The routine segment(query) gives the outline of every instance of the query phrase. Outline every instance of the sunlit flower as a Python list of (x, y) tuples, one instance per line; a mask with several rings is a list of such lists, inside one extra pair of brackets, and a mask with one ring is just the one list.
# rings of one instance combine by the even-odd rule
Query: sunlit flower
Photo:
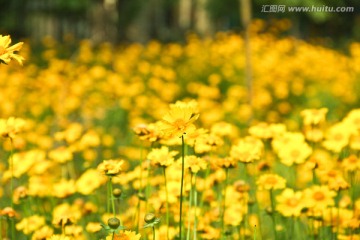
[(122, 165), (124, 164), (124, 160), (121, 160), (111, 159), (109, 160), (105, 160), (101, 163), (99, 164), (97, 169), (103, 174), (111, 176), (118, 175), (122, 170)]
[(198, 119), (199, 115), (193, 105), (189, 103), (189, 104), (182, 102), (178, 102), (170, 106), (170, 110), (166, 113), (162, 119), (160, 128), (166, 135), (171, 136), (181, 136), (186, 133), (194, 131), (195, 129), (193, 122)]
[(86, 226), (86, 231), (92, 233), (99, 232), (102, 228), (103, 227), (99, 224), (101, 223), (95, 222), (89, 222)]
[(200, 171), (201, 170), (205, 170), (207, 167), (207, 162), (202, 158), (198, 157), (194, 155), (189, 155), (184, 157), (186, 158), (184, 159), (185, 163), (185, 168), (188, 168), (192, 173), (196, 173)]
[(327, 108), (322, 108), (320, 109), (308, 109), (302, 110), (300, 114), (303, 118), (303, 121), (304, 125), (317, 125), (325, 121), (328, 110)]
[(83, 173), (75, 183), (77, 192), (82, 193), (80, 194), (88, 195), (92, 193), (98, 188), (106, 182), (106, 177), (100, 174), (98, 170), (92, 169), (88, 169)]
[(286, 184), (286, 179), (276, 174), (262, 174), (258, 179), (256, 183), (258, 186), (259, 190), (270, 190), (281, 189), (285, 188)]
[(278, 150), (278, 155), (280, 159), (281, 163), (286, 164), (284, 165), (290, 166), (294, 164), (299, 164), (304, 163), (307, 158), (309, 157), (312, 152), (312, 150), (310, 146), (305, 142), (299, 142), (301, 143), (297, 143), (287, 144), (282, 148)]
[(65, 179), (61, 179), (60, 181), (53, 184), (53, 196), (57, 197), (58, 198), (64, 198), (69, 196), (75, 193), (76, 190), (75, 185), (75, 181), (72, 179), (69, 180)]
[(150, 142), (154, 142), (159, 140), (161, 139), (163, 134), (162, 133), (159, 129), (159, 122), (155, 123), (149, 124), (139, 124), (134, 127), (133, 128), (134, 133), (139, 136), (140, 139), (143, 140)]
[(259, 139), (252, 137), (248, 136), (239, 140), (238, 143), (232, 146), (230, 151), (230, 155), (232, 158), (245, 163), (253, 162), (255, 160), (259, 160), (263, 152), (263, 143)]
[(276, 210), (281, 214), (286, 217), (294, 216), (296, 217), (300, 216), (301, 212), (301, 211), (304, 207), (302, 200), (302, 192), (295, 192), (293, 189), (287, 188), (282, 191), (282, 193), (275, 197), (278, 204), (276, 206)]
[(355, 155), (353, 154), (343, 159), (341, 165), (344, 170), (348, 172), (352, 172), (360, 169), (360, 159)]
[(60, 234), (62, 235), (56, 234), (46, 239), (47, 240), (71, 240), (71, 238), (67, 236)]
[(319, 186), (315, 185), (309, 188), (308, 188), (303, 191), (303, 200), (306, 207), (315, 209), (316, 210), (323, 210), (330, 206), (334, 206), (335, 201), (334, 200), (335, 195), (336, 197), (336, 192), (331, 190), (330, 190), (328, 186)]
[(160, 147), (162, 148), (155, 148), (151, 150), (147, 157), (151, 162), (153, 165), (157, 165), (163, 167), (167, 167), (172, 164), (175, 160), (174, 157), (179, 153), (176, 151), (169, 151), (169, 148), (165, 146)]
[(23, 218), (20, 222), (16, 224), (16, 228), (18, 231), (22, 231), (23, 233), (27, 235), (37, 230), (41, 227), (45, 225), (45, 217), (37, 215), (34, 215), (27, 218)]
[(42, 240), (50, 238), (53, 235), (54, 231), (53, 229), (46, 225), (40, 228), (33, 233), (31, 240)]
[[(24, 129), (26, 125), (26, 121), (20, 118), (11, 117), (7, 119), (0, 119), (0, 135), (5, 138), (11, 138), (11, 139), (15, 138), (17, 134), (21, 133)], [(0, 49), (1, 51), (1, 47), (0, 45)], [(1, 34), (0, 36), (1, 38)]]
[(13, 59), (15, 59), (21, 66), (24, 59), (23, 57), (19, 55), (14, 53), (14, 52), (18, 51), (22, 48), (23, 42), (20, 42), (15, 44), (11, 46), (9, 46), (11, 43), (11, 39), (9, 35), (6, 36), (0, 35), (0, 63), (2, 62), (7, 64)]

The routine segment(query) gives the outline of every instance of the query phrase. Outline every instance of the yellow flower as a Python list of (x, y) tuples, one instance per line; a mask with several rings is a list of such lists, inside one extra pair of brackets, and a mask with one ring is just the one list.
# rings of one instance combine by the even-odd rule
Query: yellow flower
[(87, 232), (92, 233), (99, 232), (102, 228), (103, 227), (99, 224), (101, 223), (95, 222), (89, 222), (86, 226), (86, 230)]
[(100, 174), (97, 170), (93, 169), (89, 169), (85, 172), (84, 172), (76, 182), (76, 191), (84, 195), (88, 195), (98, 188), (103, 184), (106, 182), (106, 177)]
[(290, 143), (278, 150), (278, 155), (280, 159), (280, 162), (288, 166), (292, 166), (294, 163), (299, 164), (304, 163), (307, 158), (311, 155), (312, 151), (311, 147), (305, 142), (301, 142), (297, 143)]
[(352, 172), (360, 169), (360, 159), (355, 155), (353, 154), (349, 156), (348, 157), (343, 159), (341, 165), (344, 170), (350, 172)]
[(55, 161), (59, 163), (64, 163), (69, 161), (73, 159), (73, 153), (70, 149), (63, 146), (59, 147), (50, 151), (48, 154), (48, 155), (50, 159)]
[(124, 161), (123, 160), (119, 160), (112, 159), (108, 160), (105, 160), (101, 163), (99, 164), (97, 169), (103, 174), (110, 176), (118, 175), (122, 170), (122, 166), (124, 163)]
[(286, 187), (286, 179), (276, 174), (264, 174), (260, 176), (256, 183), (258, 186), (259, 190), (269, 190), (282, 189)]
[(147, 156), (148, 160), (149, 159), (153, 165), (157, 165), (163, 167), (167, 167), (171, 165), (174, 161), (174, 156), (175, 156), (179, 153), (176, 151), (169, 151), (169, 148), (165, 146), (160, 147), (162, 148), (156, 148), (152, 149), (150, 153)]
[(301, 212), (301, 211), (304, 207), (302, 200), (302, 192), (296, 192), (292, 189), (288, 188), (285, 188), (280, 195), (276, 196), (277, 203), (276, 210), (281, 214), (286, 217), (294, 216), (296, 217), (300, 216)]
[(23, 57), (13, 52), (18, 51), (22, 48), (23, 42), (20, 42), (16, 44), (9, 47), (9, 46), (11, 43), (11, 39), (9, 35), (6, 36), (0, 35), (0, 63), (2, 62), (7, 64), (13, 59), (15, 59), (21, 66), (24, 59)]
[(34, 232), (32, 236), (31, 240), (42, 240), (50, 238), (53, 235), (54, 231), (53, 229), (46, 225), (45, 225)]
[[(10, 138), (12, 139), (18, 134), (24, 130), (26, 123), (26, 121), (20, 118), (11, 117), (7, 119), (0, 119), (0, 135), (5, 138)], [(1, 50), (1, 45), (0, 48)]]
[(328, 186), (318, 186), (316, 185), (306, 189), (303, 192), (303, 197), (304, 203), (306, 207), (311, 208), (315, 210), (324, 210), (329, 206), (333, 206), (335, 202), (334, 201), (334, 197), (336, 196), (336, 192), (331, 190), (330, 190)]
[(53, 190), (54, 190), (52, 195), (58, 198), (64, 198), (71, 195), (75, 193), (76, 190), (75, 185), (75, 181), (72, 179), (68, 180), (64, 179), (61, 179), (60, 181), (53, 184)]
[(303, 117), (303, 121), (304, 125), (317, 125), (325, 121), (328, 110), (327, 108), (323, 108), (319, 109), (306, 109), (302, 111), (301, 111), (300, 115)]
[(64, 235), (60, 235), (56, 234), (54, 235), (53, 235), (49, 238), (45, 239), (48, 240), (71, 240), (70, 237)]
[(263, 150), (263, 144), (260, 139), (258, 139), (254, 137), (249, 136), (239, 140), (237, 144), (232, 146), (230, 152), (230, 156), (235, 159), (241, 162), (248, 163), (252, 162), (255, 160), (259, 160), (262, 154)]
[(202, 158), (194, 156), (196, 155), (191, 155), (189, 156), (185, 156), (184, 160), (185, 164), (185, 168), (188, 168), (192, 173), (196, 173), (201, 170), (203, 170), (207, 168), (207, 162)]
[[(133, 231), (129, 231), (125, 230), (123, 233), (115, 234), (113, 240), (140, 240), (141, 236), (141, 234), (137, 234), (137, 233)], [(111, 240), (112, 238), (112, 234), (111, 236), (107, 236), (106, 240)]]
[(199, 115), (196, 111), (193, 104), (189, 103), (189, 104), (182, 102), (177, 102), (174, 104), (170, 105), (170, 109), (164, 116), (161, 121), (162, 125), (160, 127), (161, 131), (168, 136), (181, 136), (186, 133), (194, 131), (195, 129), (193, 122), (198, 119)]
[(33, 216), (27, 218), (23, 218), (20, 222), (16, 224), (16, 229), (19, 231), (21, 231), (26, 235), (31, 233), (43, 226), (45, 225), (45, 217), (37, 215), (33, 215)]

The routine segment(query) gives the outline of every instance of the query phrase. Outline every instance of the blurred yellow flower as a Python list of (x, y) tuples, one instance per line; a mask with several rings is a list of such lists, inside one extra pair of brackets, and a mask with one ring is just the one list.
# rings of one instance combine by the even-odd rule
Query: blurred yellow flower
[(112, 159), (108, 160), (105, 160), (101, 163), (98, 165), (97, 169), (103, 174), (110, 176), (114, 176), (119, 174), (122, 170), (122, 165), (124, 164), (124, 160), (116, 159)]
[(11, 39), (9, 35), (6, 36), (0, 35), (0, 63), (4, 63), (8, 64), (12, 59), (15, 59), (21, 66), (24, 59), (23, 57), (13, 52), (18, 51), (22, 48), (23, 42), (20, 42), (15, 44), (11, 46), (9, 46), (11, 43)]
[(163, 167), (167, 167), (171, 165), (174, 161), (175, 160), (174, 157), (179, 153), (176, 151), (169, 151), (169, 148), (165, 146), (160, 147), (162, 148), (156, 148), (152, 149), (150, 153), (147, 156), (147, 157), (151, 162), (151, 164)]
[(11, 139), (15, 138), (17, 134), (18, 134), (24, 130), (26, 125), (26, 121), (20, 118), (11, 117), (7, 119), (0, 119), (0, 135), (5, 138), (11, 138)]
[(263, 151), (263, 144), (261, 140), (251, 136), (249, 136), (239, 140), (238, 143), (232, 146), (230, 151), (230, 155), (232, 158), (237, 160), (241, 162), (248, 163), (252, 162), (256, 160), (259, 160), (262, 155)]
[(106, 177), (100, 174), (98, 170), (94, 169), (87, 169), (77, 180), (75, 184), (76, 186), (76, 191), (84, 195), (88, 195), (91, 194), (98, 188), (102, 185), (106, 183)]
[(61, 235), (55, 234), (45, 240), (73, 240), (69, 237), (64, 235)]
[(286, 217), (290, 217), (293, 216), (297, 217), (301, 215), (301, 211), (304, 207), (302, 200), (302, 192), (295, 192), (293, 189), (287, 188), (282, 191), (282, 193), (277, 196), (276, 197), (277, 204), (276, 206), (276, 210), (281, 214)]
[(205, 170), (207, 167), (207, 162), (202, 158), (198, 157), (194, 155), (187, 155), (189, 156), (185, 156), (184, 160), (185, 164), (184, 166), (189, 169), (192, 173), (196, 173), (200, 171), (201, 170)]
[(87, 232), (92, 233), (99, 232), (102, 228), (103, 227), (99, 224), (101, 223), (95, 222), (89, 222), (86, 226), (86, 230)]
[[(141, 236), (141, 234), (139, 233), (137, 234), (136, 232), (132, 231), (125, 230), (123, 233), (115, 234), (113, 240), (140, 240)], [(106, 240), (112, 240), (112, 236), (107, 236)]]
[(305, 207), (310, 208), (315, 210), (324, 210), (328, 207), (330, 206), (334, 206), (335, 203), (334, 198), (336, 196), (336, 192), (329, 189), (329, 187), (324, 185), (320, 186), (316, 185), (314, 185), (309, 188), (305, 189), (303, 192), (303, 202), (304, 200)]
[(53, 229), (46, 225), (40, 228), (33, 233), (31, 240), (42, 240), (50, 238), (53, 235), (54, 231)]
[(27, 218), (23, 218), (20, 222), (16, 224), (16, 228), (18, 231), (22, 231), (25, 235), (27, 235), (37, 230), (44, 225), (45, 225), (45, 217), (38, 215), (34, 215), (32, 216)]
[(322, 108), (318, 109), (308, 109), (302, 110), (300, 114), (303, 119), (304, 126), (305, 125), (317, 125), (321, 123), (325, 122), (327, 111), (328, 113), (328, 109), (326, 108)]
[(286, 179), (276, 174), (264, 174), (260, 176), (256, 182), (257, 185), (259, 190), (271, 190), (282, 189), (286, 187)]
[(292, 166), (294, 164), (299, 164), (304, 163), (306, 159), (310, 156), (312, 152), (312, 148), (305, 142), (299, 142), (294, 143), (291, 143), (287, 144), (282, 148), (278, 150), (278, 155), (280, 159), (280, 162), (288, 166)]

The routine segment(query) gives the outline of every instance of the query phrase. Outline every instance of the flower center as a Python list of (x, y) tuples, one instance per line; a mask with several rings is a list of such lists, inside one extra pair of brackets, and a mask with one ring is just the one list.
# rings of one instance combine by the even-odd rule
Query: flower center
[(316, 192), (313, 194), (313, 198), (318, 201), (324, 200), (325, 199), (325, 195), (321, 192)]
[(298, 205), (298, 200), (295, 198), (291, 198), (287, 200), (287, 205), (291, 207), (294, 207)]
[(3, 46), (2, 46), (0, 46), (0, 55), (2, 55), (8, 52), (7, 51)]
[(176, 129), (177, 127), (177, 129), (182, 131), (185, 130), (186, 122), (182, 119), (177, 119), (173, 124)]

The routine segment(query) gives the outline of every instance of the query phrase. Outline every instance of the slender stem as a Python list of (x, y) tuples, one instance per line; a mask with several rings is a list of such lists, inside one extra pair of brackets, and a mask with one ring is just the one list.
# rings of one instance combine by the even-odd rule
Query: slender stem
[(257, 238), (257, 229), (255, 224), (254, 231), (254, 238), (252, 239), (256, 240)]
[(190, 217), (192, 208), (192, 204), (193, 200), (192, 201), (193, 191), (193, 184), (192, 182), (193, 174), (191, 171), (191, 187), (189, 197), (189, 202), (188, 215), (187, 213), (188, 217), (188, 226), (186, 240), (189, 240), (190, 238), (191, 233), (191, 229), (190, 222), (191, 224)]
[(152, 227), (153, 233), (153, 240), (155, 240), (155, 227), (154, 226)]
[(222, 202), (222, 206), (221, 223), (221, 231), (222, 239), (223, 239), (225, 235), (224, 226), (225, 207), (226, 203), (225, 204), (226, 200), (226, 191), (228, 184), (228, 173), (229, 169), (227, 168), (225, 168), (226, 177), (225, 179), (224, 194), (223, 194), (224, 196)]
[(115, 202), (113, 194), (112, 179), (112, 177), (109, 177), (110, 187), (110, 196), (112, 207), (113, 212), (114, 216), (115, 217), (116, 217)]
[[(14, 179), (14, 169), (13, 152), (13, 139), (10, 137), (11, 148), (10, 153), (10, 160), (11, 178), (11, 187), (10, 185), (11, 191), (10, 199), (11, 205), (12, 210), (14, 205), (13, 200)], [(11, 229), (11, 234), (12, 238), (10, 239), (15, 239), (15, 225), (14, 218), (12, 218), (10, 219)]]
[(111, 182), (110, 184), (110, 179), (108, 179), (107, 188), (107, 213), (110, 213), (110, 194), (113, 194), (110, 192), (110, 188)]
[(271, 212), (271, 216), (273, 221), (273, 225), (274, 237), (276, 239), (278, 239), (277, 236), (276, 224), (275, 213), (275, 209), (274, 194), (272, 189), (270, 189), (270, 193), (271, 207), (272, 211)]
[(11, 207), (13, 210), (13, 193), (14, 183), (13, 185), (14, 177), (14, 168), (13, 164), (14, 166), (13, 157), (13, 140), (10, 136), (9, 140), (10, 139), (11, 146), (10, 153), (10, 157), (9, 157), (10, 163), (11, 179), (10, 186), (11, 196), (10, 194)]
[(182, 213), (183, 197), (183, 193), (184, 175), (184, 161), (185, 155), (184, 157), (185, 151), (185, 146), (184, 137), (183, 135), (181, 136), (182, 142), (182, 165), (181, 180), (180, 197), (180, 213), (179, 230), (179, 238), (182, 240)]
[(169, 236), (169, 206), (168, 193), (167, 184), (166, 171), (166, 167), (163, 167), (163, 172), (165, 184), (166, 201), (166, 216), (167, 232), (167, 238), (168, 240), (170, 239)]
[(114, 240), (114, 236), (115, 232), (113, 232), (112, 236), (112, 240)]
[(0, 215), (0, 240), (3, 240), (3, 234), (2, 236), (3, 231), (2, 224), (2, 218)]
[(196, 240), (197, 238), (197, 197), (196, 180), (196, 172), (194, 175), (194, 226), (193, 239)]

